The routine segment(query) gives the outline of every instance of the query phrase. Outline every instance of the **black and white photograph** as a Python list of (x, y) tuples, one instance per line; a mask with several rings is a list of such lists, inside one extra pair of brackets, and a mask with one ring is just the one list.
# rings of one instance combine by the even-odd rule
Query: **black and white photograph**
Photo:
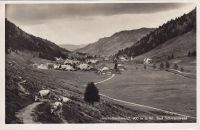
[(5, 3), (5, 124), (104, 124), (128, 123), (131, 124), (180, 123), (197, 123), (197, 32), (197, 7), (196, 3), (164, 2), (150, 2), (146, 3), (122, 2), (107, 2), (103, 3), (93, 2), (71, 2), (66, 3)]

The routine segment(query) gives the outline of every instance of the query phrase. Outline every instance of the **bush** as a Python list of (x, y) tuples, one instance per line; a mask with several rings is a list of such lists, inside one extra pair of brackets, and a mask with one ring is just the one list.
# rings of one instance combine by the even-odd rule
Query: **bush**
[(175, 63), (173, 67), (176, 71), (178, 69), (178, 65), (176, 64)]
[(89, 83), (88, 84), (85, 91), (84, 96), (84, 101), (88, 102), (90, 104), (94, 105), (94, 102), (99, 102), (100, 100), (100, 98), (99, 93), (97, 88), (93, 82)]

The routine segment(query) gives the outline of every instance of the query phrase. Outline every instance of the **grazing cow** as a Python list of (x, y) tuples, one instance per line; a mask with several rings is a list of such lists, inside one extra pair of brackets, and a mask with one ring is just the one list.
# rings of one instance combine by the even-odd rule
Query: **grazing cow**
[(40, 98), (44, 99), (42, 98), (47, 97), (49, 98), (50, 94), (50, 90), (46, 90), (48, 89), (44, 90), (40, 90), (36, 96), (35, 94), (35, 101), (39, 101)]
[(55, 102), (54, 103), (51, 108), (51, 114), (53, 114), (59, 117), (60, 118), (61, 118), (62, 110), (62, 106), (63, 106), (62, 102), (57, 101)]
[(62, 97), (62, 96), (58, 98), (58, 102), (59, 101), (63, 103), (67, 103), (66, 102), (70, 101), (70, 99), (66, 97)]

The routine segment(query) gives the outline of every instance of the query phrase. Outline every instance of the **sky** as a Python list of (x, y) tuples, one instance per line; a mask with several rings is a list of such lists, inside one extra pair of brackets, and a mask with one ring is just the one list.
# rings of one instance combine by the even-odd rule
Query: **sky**
[(173, 19), (191, 11), (191, 10), (195, 8), (195, 4), (189, 3), (76, 3), (72, 4), (67, 3), (63, 4), (6, 4), (6, 16), (9, 20), (28, 33), (42, 38), (47, 39), (59, 45), (64, 44), (80, 45), (81, 44), (89, 44), (95, 42), (101, 38), (110, 36), (115, 33), (120, 31), (127, 30), (138, 29), (144, 27), (151, 28), (155, 28), (163, 24), (169, 20)]

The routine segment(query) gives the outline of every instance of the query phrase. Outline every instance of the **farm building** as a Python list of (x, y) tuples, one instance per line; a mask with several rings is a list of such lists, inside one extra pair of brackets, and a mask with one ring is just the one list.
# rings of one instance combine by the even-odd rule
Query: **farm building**
[(77, 68), (79, 68), (81, 70), (90, 70), (90, 65), (88, 64), (84, 63), (77, 66)]
[(111, 75), (112, 74), (111, 70), (112, 71), (111, 69), (105, 66), (103, 67), (97, 72), (104, 75), (107, 74), (107, 75)]
[(86, 60), (86, 63), (91, 64), (95, 64), (99, 62), (98, 60), (94, 59), (90, 59)]
[(53, 64), (49, 63), (43, 64), (36, 64), (36, 63), (32, 65), (34, 67), (32, 68), (43, 69), (53, 69), (53, 67), (54, 69)]
[(119, 60), (123, 62), (125, 61), (129, 61), (128, 60), (126, 57), (122, 56), (121, 57), (120, 55)]
[(144, 64), (152, 64), (153, 62), (153, 60), (149, 58), (144, 58)]
[(61, 65), (61, 69), (63, 70), (74, 71), (75, 69), (70, 65)]
[(66, 59), (64, 62), (65, 66), (67, 64), (73, 65), (71, 64), (79, 64), (81, 62), (77, 60)]
[(127, 68), (122, 64), (118, 64), (117, 67), (118, 69), (123, 71), (124, 70)]
[(64, 60), (60, 57), (61, 58), (56, 57), (54, 57), (56, 61), (59, 61)]

